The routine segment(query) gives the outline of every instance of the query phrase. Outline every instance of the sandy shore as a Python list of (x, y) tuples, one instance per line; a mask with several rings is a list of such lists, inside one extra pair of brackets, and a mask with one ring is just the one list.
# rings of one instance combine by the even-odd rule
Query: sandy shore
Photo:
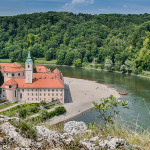
[(64, 121), (75, 116), (80, 114), (85, 111), (93, 107), (93, 106), (92, 102), (100, 102), (100, 99), (103, 98), (109, 97), (112, 93), (115, 97), (119, 98), (120, 95), (118, 93), (114, 88), (108, 88), (107, 85), (97, 83), (94, 81), (90, 81), (81, 79), (77, 79), (66, 77), (64, 77), (65, 85), (65, 102), (64, 107), (65, 107), (67, 111), (65, 115), (57, 116), (51, 119), (50, 122), (51, 125), (59, 123), (59, 122)]

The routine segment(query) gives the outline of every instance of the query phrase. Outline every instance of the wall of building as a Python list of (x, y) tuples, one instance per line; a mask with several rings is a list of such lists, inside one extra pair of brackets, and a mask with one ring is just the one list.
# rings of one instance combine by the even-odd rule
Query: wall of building
[(18, 92), (17, 98), (18, 96), (18, 101), (20, 101), (28, 103), (39, 103), (42, 101), (48, 102), (47, 103), (52, 101), (52, 99), (57, 100), (55, 99), (59, 99), (63, 104), (64, 100), (64, 89), (17, 89), (17, 94)]
[(14, 102), (18, 101), (18, 96), (17, 92), (16, 85), (12, 85), (11, 87), (7, 85), (5, 91), (6, 95), (6, 99), (10, 101), (10, 102)]
[(9, 72), (5, 72), (4, 75), (4, 82), (5, 82), (11, 79), (12, 78), (25, 78), (25, 73), (23, 72), (17, 72), (13, 73)]

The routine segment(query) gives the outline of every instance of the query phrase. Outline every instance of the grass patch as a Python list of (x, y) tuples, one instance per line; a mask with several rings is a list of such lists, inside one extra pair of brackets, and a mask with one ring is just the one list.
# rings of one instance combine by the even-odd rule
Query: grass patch
[(17, 104), (17, 102), (15, 103), (8, 103), (10, 102), (0, 105), (0, 110), (4, 109), (11, 106), (15, 104)]
[(150, 77), (150, 72), (148, 71), (143, 71), (139, 74), (145, 76)]
[[(0, 113), (0, 114), (10, 117), (19, 116), (20, 112), (25, 111), (26, 111), (26, 113), (25, 117), (27, 117), (35, 114), (39, 112), (40, 110), (40, 105), (42, 104), (38, 103), (30, 103), (32, 104), (28, 103), (30, 104), (22, 104), (9, 109)], [(46, 106), (45, 109), (51, 109), (56, 105), (52, 104), (54, 105)], [(8, 105), (7, 107), (9, 107)]]
[(29, 122), (24, 121), (22, 120), (18, 122), (14, 121), (16, 120), (11, 120), (10, 123), (22, 132), (25, 138), (36, 139), (36, 130), (34, 126), (32, 126), (34, 125)]
[(46, 116), (39, 116), (35, 117), (30, 119), (29, 122), (32, 122), (34, 124), (41, 123), (47, 120), (48, 119), (55, 117), (53, 116), (58, 116), (66, 112), (66, 111), (65, 107), (61, 106), (62, 107), (58, 107), (54, 110), (48, 113), (48, 111), (46, 115), (45, 114), (44, 112), (44, 115)]
[(56, 64), (57, 60), (46, 61), (45, 58), (37, 58), (34, 62), (38, 64)]
[(0, 63), (11, 63), (11, 60), (9, 59), (0, 59)]
[(15, 107), (11, 108), (6, 111), (1, 112), (0, 114), (5, 115), (9, 117), (18, 116), (18, 112), (23, 109), (23, 110), (27, 110), (27, 115), (25, 116), (28, 116), (38, 113), (39, 109), (40, 108), (38, 108), (40, 104), (38, 103), (33, 103), (31, 104), (22, 104)]

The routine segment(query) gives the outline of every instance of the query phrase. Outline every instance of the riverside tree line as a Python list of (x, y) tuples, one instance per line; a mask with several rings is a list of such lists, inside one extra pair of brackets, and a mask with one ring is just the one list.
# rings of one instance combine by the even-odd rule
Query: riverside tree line
[(24, 62), (26, 58), (28, 50), (31, 50), (32, 57), (37, 58), (41, 58), (45, 57), (48, 61), (53, 59), (57, 59), (57, 63), (60, 64), (80, 66), (86, 66), (90, 63), (93, 62), (100, 65), (100, 68), (105, 68), (109, 70), (122, 70), (122, 72), (139, 72), (143, 70), (150, 70), (150, 14), (133, 15), (129, 14), (128, 15), (116, 14), (102, 14), (98, 15), (82, 14), (76, 14), (64, 12), (48, 12), (46, 13), (37, 13), (6, 17), (0, 17), (0, 58), (10, 58), (13, 63), (15, 61), (20, 62)]

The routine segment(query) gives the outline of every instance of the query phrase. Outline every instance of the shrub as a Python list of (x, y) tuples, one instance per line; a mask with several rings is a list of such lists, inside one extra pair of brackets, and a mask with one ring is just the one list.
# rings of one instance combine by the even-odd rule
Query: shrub
[(66, 112), (66, 109), (62, 106), (63, 107), (58, 107), (55, 109), (55, 113), (57, 116)]
[(120, 112), (118, 108), (118, 106), (122, 106), (122, 108), (128, 108), (127, 105), (128, 105), (128, 101), (123, 101), (119, 100), (112, 95), (110, 97), (101, 99), (100, 102), (101, 100), (100, 104), (99, 104), (95, 102), (93, 102), (93, 103), (95, 110), (99, 112), (101, 114), (97, 117), (100, 118), (104, 121), (105, 124), (109, 123), (113, 123), (114, 121), (115, 115), (119, 114)]
[(40, 116), (39, 114), (41, 121), (47, 120), (49, 117), (49, 112), (48, 114), (47, 110), (43, 109), (39, 112)]
[(25, 109), (20, 109), (19, 112), (19, 118), (25, 119), (27, 115), (27, 110)]

